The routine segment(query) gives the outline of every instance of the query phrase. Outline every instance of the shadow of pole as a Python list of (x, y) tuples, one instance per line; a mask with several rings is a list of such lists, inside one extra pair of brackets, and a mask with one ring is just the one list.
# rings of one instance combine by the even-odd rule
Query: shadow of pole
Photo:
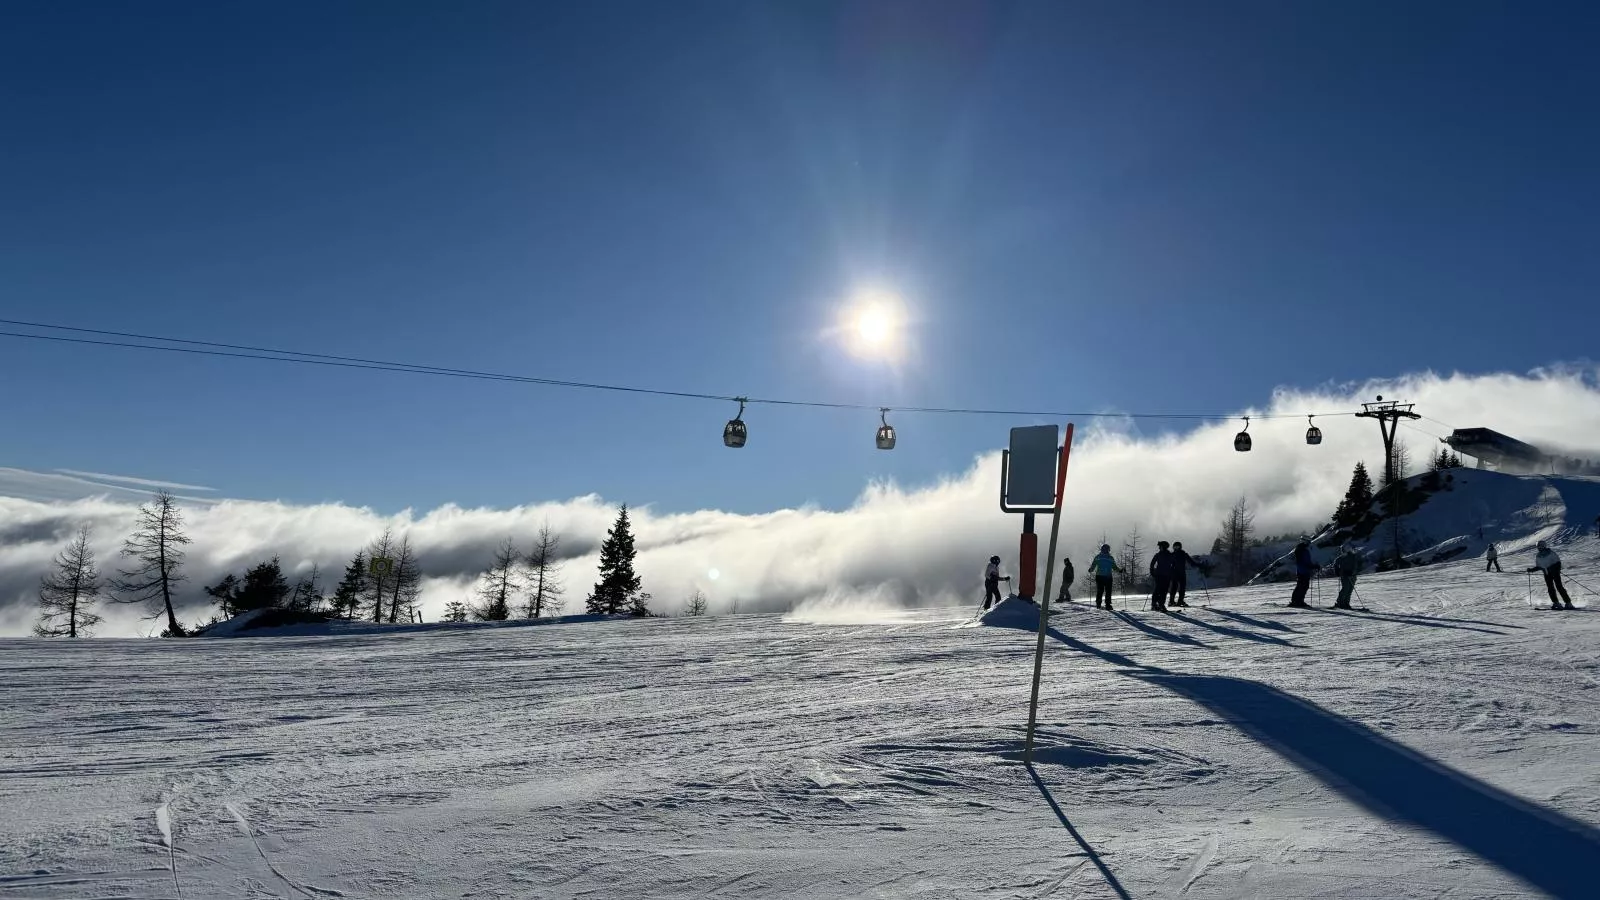
[(1098, 853), (1085, 840), (1065, 814), (1052, 795), (1034, 767), (1030, 764), (1026, 767), (1035, 785), (1063, 826), (1077, 843), (1089, 860), (1095, 865), (1110, 888), (1123, 900), (1131, 900), (1130, 896), (1113, 873), (1105, 864)]
[(1399, 614), (1345, 610), (1328, 607), (1318, 607), (1317, 611), (1329, 614), (1355, 618), (1365, 618), (1401, 624), (1475, 632), (1503, 636), (1509, 632), (1459, 624), (1447, 624), (1451, 622), (1472, 620), (1460, 620), (1412, 617)]
[(1584, 898), (1597, 896), (1593, 861), (1600, 856), (1600, 830), (1499, 789), (1435, 761), (1368, 728), (1307, 701), (1258, 682), (1222, 676), (1177, 675), (1144, 671), (1126, 673), (1158, 684), (1219, 714), (1240, 730), (1359, 805), (1390, 820), (1428, 831), (1469, 851), (1557, 898)]

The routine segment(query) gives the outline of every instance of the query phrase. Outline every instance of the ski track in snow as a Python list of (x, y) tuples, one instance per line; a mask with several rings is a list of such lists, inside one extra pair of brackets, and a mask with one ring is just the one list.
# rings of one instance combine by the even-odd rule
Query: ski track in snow
[[(971, 609), (914, 611), (890, 625), (789, 623), (770, 615), (335, 636), (168, 641), (0, 641), (0, 677), (8, 697), (0, 737), (0, 900), (100, 897), (161, 898), (879, 897), (884, 898), (1483, 898), (1539, 895), (1575, 896), (1556, 875), (1476, 840), (1552, 822), (1576, 849), (1600, 850), (1600, 616), (1533, 613), (1509, 556), (1506, 575), (1485, 575), (1475, 560), (1361, 579), (1365, 615), (1283, 609), (1286, 584), (1213, 591), (1179, 616), (1148, 612), (1137, 598), (1119, 598), (1117, 616), (1076, 604), (1050, 619), (1034, 782), (1020, 763), (1034, 632), (1005, 627), (962, 627)], [(1485, 821), (1469, 826), (1413, 808), (1385, 777), (1406, 778)], [(1600, 586), (1594, 541), (1564, 546), (1572, 577)], [(1294, 721), (1339, 752), (1297, 739)], [(148, 839), (152, 805), (160, 843)], [(1600, 603), (1574, 586), (1579, 604)]]

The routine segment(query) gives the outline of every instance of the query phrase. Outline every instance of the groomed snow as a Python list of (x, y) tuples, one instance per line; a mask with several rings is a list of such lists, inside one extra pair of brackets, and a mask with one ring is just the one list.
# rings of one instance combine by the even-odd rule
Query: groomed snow
[[(1029, 627), (969, 627), (975, 609), (911, 611), (881, 623), (753, 616), (567, 623), (543, 627), (376, 629), (365, 633), (171, 641), (0, 641), (0, 898), (623, 898), (728, 897), (1041, 898), (1377, 898), (1600, 897), (1600, 602), (1574, 585), (1573, 598), (1596, 609), (1562, 614), (1528, 608), (1524, 552), (1504, 555), (1505, 575), (1485, 575), (1475, 560), (1362, 579), (1359, 599), (1373, 614), (1284, 610), (1284, 584), (1210, 594), (1212, 606), (1164, 616), (1127, 597), (1114, 614), (1077, 605), (1050, 619), (1036, 776), (1019, 762), (1035, 636)], [(1600, 588), (1596, 543), (1585, 537), (1562, 545), (1569, 575)]]

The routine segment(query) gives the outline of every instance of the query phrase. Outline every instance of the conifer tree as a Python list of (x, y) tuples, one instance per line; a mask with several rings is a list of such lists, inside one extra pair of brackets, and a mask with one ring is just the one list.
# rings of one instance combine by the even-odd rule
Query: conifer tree
[(466, 604), (459, 600), (452, 600), (447, 603), (442, 621), (450, 623), (464, 623), (468, 621), (469, 610)]
[(102, 584), (89, 543), (90, 529), (86, 524), (56, 558), (54, 572), (42, 578), (39, 593), (41, 616), (34, 628), (35, 635), (40, 637), (57, 636), (77, 637), (87, 634), (90, 629), (102, 620), (93, 610), (95, 602), (102, 597)]
[(1233, 585), (1241, 584), (1248, 579), (1252, 554), (1251, 539), (1254, 532), (1254, 513), (1250, 508), (1246, 497), (1242, 497), (1232, 508), (1222, 524), (1222, 532), (1218, 539), (1227, 569), (1228, 584)]
[(247, 570), (234, 599), (234, 609), (238, 612), (285, 607), (292, 589), (282, 572), (279, 558), (275, 556), (270, 560), (261, 562)]
[(599, 571), (600, 578), (586, 602), (586, 611), (592, 614), (613, 614), (635, 609), (642, 582), (633, 569), (636, 552), (626, 505), (620, 509), (615, 523), (601, 547)]
[(708, 600), (703, 591), (696, 589), (691, 594), (686, 602), (684, 615), (692, 617), (698, 617), (706, 614), (708, 607)]
[(1366, 515), (1372, 504), (1374, 493), (1372, 480), (1363, 462), (1359, 460), (1354, 467), (1350, 484), (1334, 515), (1334, 524), (1341, 526), (1348, 526), (1356, 524)]
[(561, 611), (564, 588), (561, 577), (561, 565), (559, 557), (560, 538), (544, 523), (530, 548), (523, 558), (523, 577), (527, 596), (523, 611), (525, 618), (533, 619), (557, 614)]
[(126, 541), (121, 553), (124, 558), (132, 561), (131, 568), (121, 571), (111, 584), (117, 602), (155, 607), (155, 618), (165, 614), (168, 625), (162, 636), (180, 637), (186, 633), (176, 618), (174, 594), (177, 586), (187, 579), (180, 571), (186, 554), (181, 548), (192, 542), (183, 532), (182, 516), (172, 495), (164, 491), (156, 494), (151, 502), (140, 506), (135, 532)]
[(409, 541), (409, 535), (403, 535), (395, 557), (390, 611), (388, 621), (394, 623), (400, 621), (403, 612), (406, 621), (411, 621), (417, 611), (421, 592), (421, 572), (416, 553)]
[(1136, 524), (1123, 542), (1118, 564), (1123, 571), (1117, 574), (1119, 592), (1129, 593), (1139, 591), (1144, 572), (1144, 558), (1145, 548), (1142, 537)]
[(368, 587), (367, 558), (365, 550), (359, 550), (348, 565), (342, 578), (336, 589), (332, 599), (332, 606), (335, 615), (347, 619), (352, 619), (356, 617)]
[(493, 565), (484, 575), (477, 593), (478, 602), (471, 610), (473, 617), (480, 621), (505, 621), (511, 617), (510, 601), (521, 589), (516, 573), (520, 560), (520, 555), (511, 539), (507, 538), (496, 552)]
[(396, 579), (395, 564), (395, 546), (392, 535), (392, 529), (386, 529), (382, 536), (367, 548), (368, 568), (367, 583), (372, 614), (372, 622), (379, 623), (383, 621), (387, 597)]
[(308, 611), (315, 610), (323, 603), (325, 599), (320, 590), (320, 568), (315, 562), (308, 573), (297, 580), (288, 600), (288, 606), (292, 609)]

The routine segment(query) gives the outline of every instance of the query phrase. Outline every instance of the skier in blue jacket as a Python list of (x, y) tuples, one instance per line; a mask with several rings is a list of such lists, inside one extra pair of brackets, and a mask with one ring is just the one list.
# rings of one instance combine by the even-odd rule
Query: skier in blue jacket
[(1096, 590), (1096, 607), (1100, 609), (1103, 600), (1105, 609), (1112, 609), (1112, 575), (1123, 571), (1116, 563), (1111, 554), (1109, 545), (1102, 545), (1099, 552), (1090, 563), (1090, 569), (1095, 576)]

